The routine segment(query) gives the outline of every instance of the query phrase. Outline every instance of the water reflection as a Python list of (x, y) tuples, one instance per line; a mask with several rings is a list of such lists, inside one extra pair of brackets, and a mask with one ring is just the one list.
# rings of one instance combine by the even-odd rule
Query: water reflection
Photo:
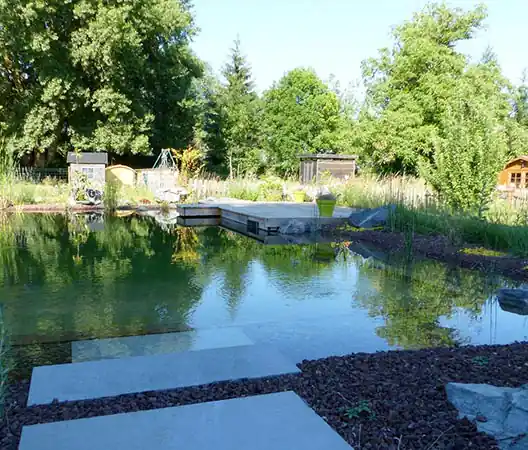
[[(492, 304), (492, 293), (506, 282), (499, 277), (446, 266), (429, 260), (406, 263), (363, 246), (354, 245), (351, 252), (346, 244), (330, 244), (266, 246), (231, 231), (218, 228), (186, 228), (133, 214), (123, 217), (93, 215), (22, 215), (0, 216), (0, 303), (4, 304), (5, 323), (20, 357), (40, 364), (67, 361), (71, 356), (67, 342), (86, 339), (141, 335), (219, 326), (281, 323), (275, 334), (288, 332), (291, 339), (298, 339), (302, 328), (305, 340), (314, 339), (316, 327), (324, 334), (319, 340), (333, 335), (344, 339), (357, 338), (361, 327), (362, 341), (353, 349), (376, 350), (380, 337), (389, 347), (412, 348), (469, 343), (473, 337), (466, 327), (457, 326), (452, 319), (462, 310), (470, 322), (481, 318), (484, 304)], [(346, 336), (337, 336), (338, 324), (358, 323), (347, 327)], [(310, 320), (301, 326), (293, 324), (300, 320)]]

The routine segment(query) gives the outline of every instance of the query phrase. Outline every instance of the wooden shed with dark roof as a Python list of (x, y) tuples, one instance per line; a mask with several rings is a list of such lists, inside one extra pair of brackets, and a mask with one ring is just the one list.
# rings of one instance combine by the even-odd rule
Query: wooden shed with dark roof
[(68, 171), (69, 180), (72, 181), (72, 176), (76, 173), (81, 173), (85, 175), (88, 181), (92, 184), (103, 186), (105, 182), (105, 169), (108, 162), (108, 154), (104, 152), (69, 152), (67, 155), (67, 162), (69, 166)]
[(499, 185), (518, 189), (528, 188), (528, 156), (524, 155), (515, 158), (509, 161), (505, 166), (503, 170), (499, 173), (498, 182)]
[(321, 176), (326, 173), (333, 177), (342, 179), (355, 176), (357, 168), (356, 161), (358, 157), (354, 155), (334, 154), (306, 154), (300, 156), (301, 163), (300, 166), (300, 180), (302, 184), (308, 184), (314, 181), (318, 182)]

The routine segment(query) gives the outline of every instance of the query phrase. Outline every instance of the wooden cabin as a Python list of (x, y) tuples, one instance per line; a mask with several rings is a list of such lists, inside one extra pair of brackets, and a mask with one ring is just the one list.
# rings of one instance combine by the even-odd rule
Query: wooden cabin
[(327, 173), (336, 178), (340, 178), (355, 177), (357, 166), (356, 164), (357, 156), (353, 155), (321, 154), (300, 155), (301, 164), (300, 167), (300, 180), (302, 184), (308, 184), (314, 181), (318, 182), (323, 173)]
[(89, 182), (97, 185), (104, 186), (105, 182), (105, 168), (108, 163), (108, 157), (107, 153), (101, 152), (94, 153), (90, 152), (80, 152), (82, 153), (69, 152), (67, 155), (67, 162), (69, 165), (68, 174), (68, 178), (71, 183), (73, 176), (77, 173), (83, 173)]
[(506, 164), (503, 170), (499, 173), (498, 186), (516, 189), (523, 189), (528, 188), (528, 156), (520, 156), (513, 159)]

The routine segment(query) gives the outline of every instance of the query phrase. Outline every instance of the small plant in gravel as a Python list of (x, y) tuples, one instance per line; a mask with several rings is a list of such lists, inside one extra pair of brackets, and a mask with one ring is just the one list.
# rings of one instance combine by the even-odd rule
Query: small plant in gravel
[(478, 366), (484, 366), (488, 365), (489, 361), (489, 358), (485, 356), (477, 356), (473, 358), (472, 359), (472, 363)]
[(375, 413), (372, 410), (368, 401), (366, 400), (360, 400), (356, 405), (352, 407), (346, 408), (345, 412), (345, 416), (349, 419), (362, 418), (367, 418), (370, 420), (374, 420), (376, 417)]

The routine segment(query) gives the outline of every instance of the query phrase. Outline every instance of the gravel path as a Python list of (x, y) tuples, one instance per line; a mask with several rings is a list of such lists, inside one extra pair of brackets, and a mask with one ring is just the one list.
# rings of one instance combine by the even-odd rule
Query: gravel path
[(433, 349), (414, 351), (395, 351), (372, 354), (357, 354), (299, 363), (302, 374), (254, 380), (246, 380), (159, 392), (136, 394), (90, 401), (73, 402), (25, 408), (28, 388), (28, 381), (11, 386), (4, 419), (0, 424), (0, 449), (5, 450), (17, 450), (22, 425), (81, 418), (188, 404), (290, 390), (297, 392), (321, 416), (357, 450), (374, 449), (406, 450), (411, 449), (431, 450), (492, 449), (498, 448), (493, 439), (476, 431), (476, 427), (467, 420), (457, 420), (457, 412), (447, 401), (444, 386), (449, 381), (484, 383), (515, 387), (528, 383), (528, 342), (503, 346), (464, 347), (455, 349)]

